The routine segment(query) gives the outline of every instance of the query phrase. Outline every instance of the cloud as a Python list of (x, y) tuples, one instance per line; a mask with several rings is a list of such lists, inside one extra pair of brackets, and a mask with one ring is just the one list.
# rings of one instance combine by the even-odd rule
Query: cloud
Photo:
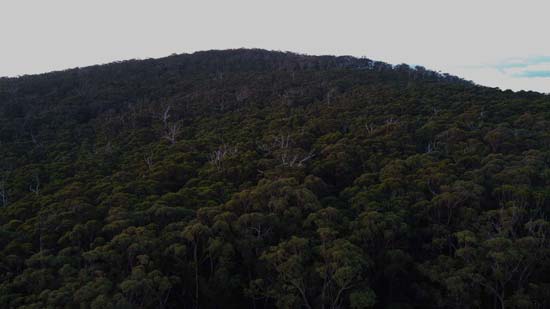
[(461, 66), (454, 70), (459, 75), (483, 85), (497, 87), (502, 89), (521, 90), (532, 90), (544, 93), (550, 93), (550, 56), (544, 55), (536, 55), (534, 56), (506, 58), (502, 60), (483, 64)]
[(529, 56), (531, 57), (519, 58), (509, 58), (495, 64), (489, 65), (489, 67), (493, 68), (505, 75), (515, 78), (550, 78), (550, 56)]
[(535, 65), (550, 63), (550, 56), (531, 56), (529, 57), (521, 58), (515, 57), (517, 58), (509, 58), (502, 61), (498, 63), (493, 65), (496, 69), (504, 70), (514, 68), (524, 68)]
[(497, 68), (500, 72), (508, 76), (515, 78), (550, 78), (550, 57), (539, 57), (532, 59), (527, 59), (523, 61), (521, 66), (516, 62), (514, 66), (510, 65), (506, 68)]
[(520, 73), (513, 75), (514, 77), (525, 78), (550, 78), (550, 70), (541, 70), (537, 71), (524, 71)]
[(529, 90), (538, 91), (544, 93), (550, 93), (550, 56), (535, 56), (537, 57), (509, 58), (498, 62), (475, 65), (469, 65), (457, 66), (448, 70), (452, 73), (485, 86), (496, 87), (503, 89), (510, 89), (515, 91), (524, 90)]

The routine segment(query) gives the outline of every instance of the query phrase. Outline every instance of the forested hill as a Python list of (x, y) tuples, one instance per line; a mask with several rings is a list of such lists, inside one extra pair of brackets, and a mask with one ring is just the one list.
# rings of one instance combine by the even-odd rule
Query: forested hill
[(154, 60), (135, 60), (31, 76), (0, 79), (0, 308), (473, 308), (550, 308), (550, 96), (529, 92), (514, 92), (482, 87), (453, 76), (424, 69), (350, 57), (310, 56), (260, 50), (227, 50), (182, 54)]

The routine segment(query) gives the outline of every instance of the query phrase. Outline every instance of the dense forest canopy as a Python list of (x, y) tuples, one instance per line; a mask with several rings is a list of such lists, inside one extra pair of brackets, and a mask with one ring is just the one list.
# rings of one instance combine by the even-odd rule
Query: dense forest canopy
[(396, 65), (351, 57), (311, 56), (261, 50), (225, 50), (176, 55), (160, 59), (135, 60), (38, 75), (0, 79), (0, 308), (522, 308), (550, 308), (549, 214), (550, 210), (550, 96), (532, 92), (513, 92), (479, 86), (456, 77), (406, 65)]

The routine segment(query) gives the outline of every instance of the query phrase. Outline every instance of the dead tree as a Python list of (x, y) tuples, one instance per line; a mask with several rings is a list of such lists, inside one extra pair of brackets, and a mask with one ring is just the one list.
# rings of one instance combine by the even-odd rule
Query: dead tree
[(154, 164), (153, 159), (153, 153), (152, 151), (145, 154), (144, 154), (143, 158), (148, 167), (149, 171), (150, 170), (152, 169)]
[(6, 207), (8, 204), (8, 181), (10, 173), (10, 171), (6, 170), (5, 170), (1, 172), (0, 179), (0, 203), (1, 201), (3, 207)]
[(375, 126), (371, 123), (366, 123), (365, 126), (366, 131), (368, 136), (369, 136), (373, 135), (376, 128), (376, 126)]
[(181, 132), (182, 127), (180, 122), (175, 122), (167, 125), (165, 129), (165, 134), (163, 137), (168, 140), (171, 144), (175, 144), (177, 141), (177, 139)]
[(170, 117), (170, 113), (171, 107), (169, 104), (165, 109), (163, 113), (162, 114), (161, 118), (163, 122), (165, 128), (167, 128), (169, 123), (168, 122)]
[(312, 149), (307, 155), (294, 154), (287, 157), (285, 152), (285, 158), (281, 159), (284, 166), (293, 167), (299, 167), (303, 166), (305, 162), (309, 161), (310, 159), (314, 157), (314, 153)]
[(335, 88), (332, 88), (327, 92), (326, 97), (326, 101), (327, 105), (331, 105), (331, 100), (332, 98), (336, 93), (337, 92)]
[(292, 143), (291, 138), (289, 134), (276, 137), (273, 144), (273, 152), (277, 154), (278, 159), (283, 166), (290, 167), (300, 167), (304, 165), (309, 160), (314, 157), (314, 151), (312, 150), (306, 154), (298, 150), (291, 147)]
[(216, 150), (211, 153), (209, 157), (209, 162), (216, 167), (217, 170), (219, 171), (223, 170), (223, 161), (227, 158), (236, 154), (238, 151), (237, 147), (231, 147), (227, 146), (225, 143), (222, 145)]
[(436, 141), (431, 141), (427, 144), (425, 153), (431, 153), (437, 150), (438, 148), (438, 142)]
[(171, 144), (175, 144), (179, 135), (180, 135), (182, 129), (182, 125), (181, 121), (170, 122), (171, 114), (170, 115), (171, 109), (171, 105), (166, 105), (159, 117), (163, 124), (164, 130), (163, 138), (167, 139)]
[(388, 118), (390, 119), (386, 119), (384, 127), (385, 127), (386, 134), (387, 133), (388, 133), (392, 130), (396, 128), (399, 124), (399, 120), (392, 117)]
[(40, 189), (40, 179), (37, 173), (36, 175), (35, 173), (33, 181), (29, 186), (29, 191), (35, 194), (35, 195), (39, 195)]

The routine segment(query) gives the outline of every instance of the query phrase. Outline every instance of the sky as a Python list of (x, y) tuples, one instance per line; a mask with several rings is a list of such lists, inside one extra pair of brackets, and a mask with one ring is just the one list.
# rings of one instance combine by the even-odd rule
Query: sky
[(515, 90), (530, 90), (550, 93), (550, 17), (550, 0), (372, 0), (219, 0), (92, 0), (0, 0), (0, 76), (17, 76), (130, 59), (158, 58), (175, 53), (189, 53), (200, 50), (238, 48), (259, 48), (296, 52), (315, 55), (345, 55), (362, 56), (395, 64), (406, 63), (456, 75), (483, 85)]

